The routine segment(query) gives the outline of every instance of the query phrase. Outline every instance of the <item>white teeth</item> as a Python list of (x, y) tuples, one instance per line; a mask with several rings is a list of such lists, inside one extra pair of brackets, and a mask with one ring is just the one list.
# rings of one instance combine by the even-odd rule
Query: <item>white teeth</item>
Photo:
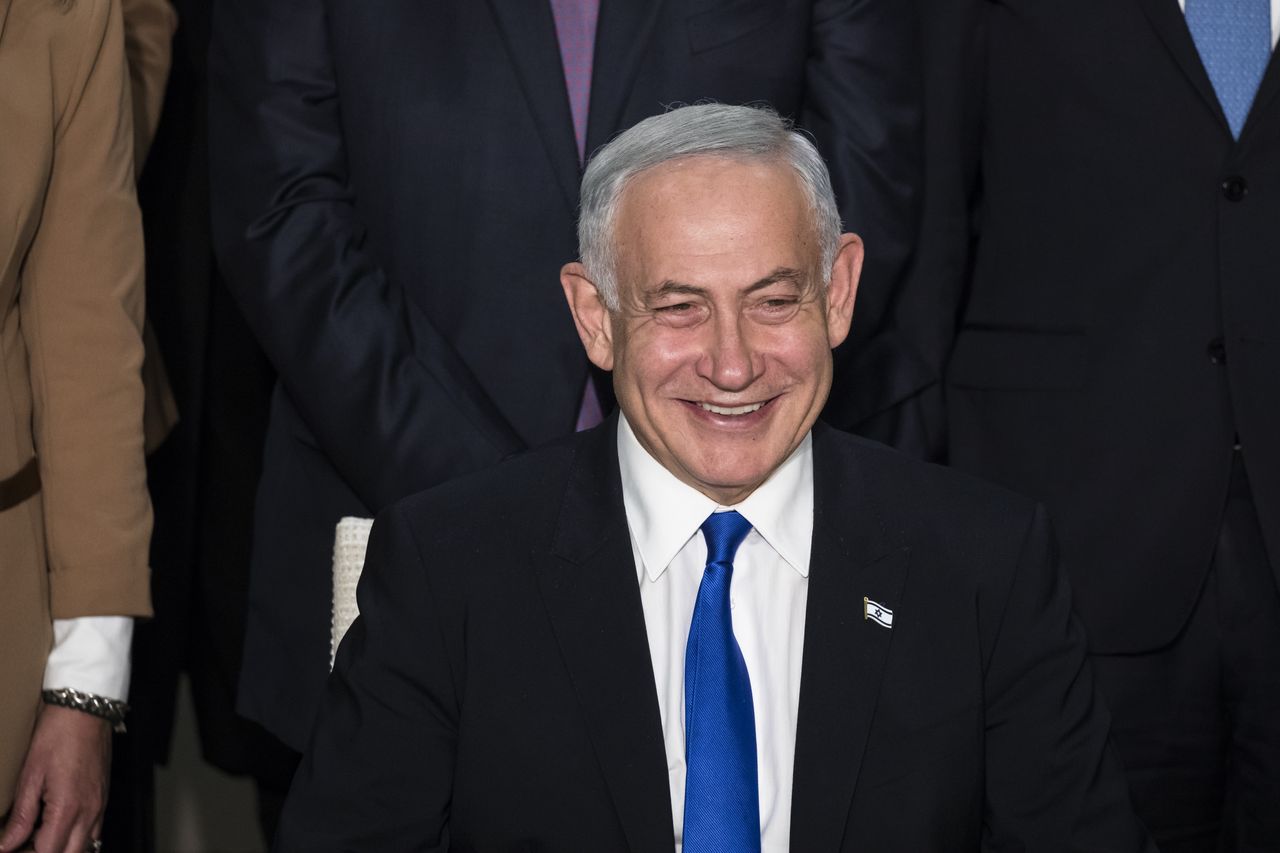
[(722, 407), (703, 402), (699, 404), (706, 411), (719, 415), (737, 416), (754, 412), (758, 410), (762, 407), (763, 403), (758, 403), (750, 404), (738, 407)]

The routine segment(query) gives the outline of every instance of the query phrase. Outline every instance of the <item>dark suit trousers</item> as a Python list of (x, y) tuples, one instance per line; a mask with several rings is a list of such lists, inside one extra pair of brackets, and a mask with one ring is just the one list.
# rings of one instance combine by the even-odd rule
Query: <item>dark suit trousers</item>
[(1241, 453), (1237, 451), (1214, 558), (1198, 601), (1181, 634), (1167, 647), (1143, 654), (1093, 656), (1097, 681), (1113, 714), (1113, 738), (1128, 775), (1135, 806), (1164, 853), (1190, 853), (1280, 851), (1280, 596), (1268, 561)]

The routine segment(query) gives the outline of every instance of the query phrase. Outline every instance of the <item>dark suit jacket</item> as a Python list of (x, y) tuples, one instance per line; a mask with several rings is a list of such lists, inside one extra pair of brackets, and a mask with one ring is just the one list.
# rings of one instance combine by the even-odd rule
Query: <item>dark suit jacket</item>
[[(558, 268), (577, 254), (574, 227), (579, 168), (550, 7), (546, 0), (276, 0), (226, 0), (215, 5), (210, 65), (214, 235), (222, 269), (280, 377), (267, 438), (260, 491), (241, 711), (301, 749), (325, 678), (332, 529), (342, 515), (369, 515), (396, 499), (572, 431), (588, 368), (558, 285)], [(850, 427), (928, 382), (921, 361), (890, 358), (892, 331), (878, 329), (916, 228), (917, 124), (915, 44), (910, 7), (895, 0), (776, 0), (673, 2), (602, 0), (587, 141), (592, 150), (626, 127), (674, 102), (713, 98), (726, 102), (767, 101), (811, 130), (831, 163), (845, 218), (865, 234), (872, 255), (859, 315), (862, 345), (844, 357), (901, 366), (835, 395), (837, 424)]]
[[(1280, 572), (1280, 254), (1280, 63), (1273, 58), (1241, 137), (1233, 141), (1176, 0), (1085, 0), (1067, 5), (1020, 0), (935, 3), (937, 33), (931, 109), (930, 174), (943, 176), (955, 207), (934, 196), (929, 229), (958, 245), (934, 276), (946, 366), (949, 461), (1045, 502), (1058, 524), (1063, 557), (1093, 649), (1104, 654), (1157, 649), (1176, 637), (1198, 596), (1213, 553), (1238, 435), (1273, 566)], [(973, 267), (962, 299), (966, 262)]]
[[(657, 698), (618, 472), (615, 422), (401, 502), (379, 515), (358, 596), (362, 614), (341, 646), (314, 738), (289, 796), (276, 849), (282, 851), (517, 850), (670, 851), (673, 847), (671, 805)], [(1071, 615), (1070, 592), (1051, 561), (1049, 524), (1041, 511), (1022, 499), (827, 427), (814, 432), (815, 513), (796, 746), (791, 847), (795, 851), (1148, 850), (1107, 743), (1107, 715), (1094, 695), (1083, 635)], [(892, 630), (863, 618), (864, 595), (895, 609)]]

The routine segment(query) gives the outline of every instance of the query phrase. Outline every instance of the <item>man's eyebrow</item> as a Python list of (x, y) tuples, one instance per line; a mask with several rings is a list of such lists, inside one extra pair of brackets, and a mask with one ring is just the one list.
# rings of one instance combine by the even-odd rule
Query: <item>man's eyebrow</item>
[[(780, 267), (748, 286), (744, 292), (751, 293), (780, 282), (788, 281), (798, 285), (802, 285), (805, 277), (803, 273), (793, 268)], [(708, 293), (707, 289), (673, 280), (667, 279), (646, 294), (646, 298), (655, 298), (669, 295), (678, 294), (701, 296)]]
[(790, 282), (799, 286), (803, 285), (805, 276), (801, 271), (792, 268), (780, 267), (747, 288), (746, 292), (751, 293), (780, 282)]
[(669, 279), (664, 281), (655, 288), (644, 295), (648, 298), (655, 298), (674, 294), (697, 295), (706, 295), (707, 289)]

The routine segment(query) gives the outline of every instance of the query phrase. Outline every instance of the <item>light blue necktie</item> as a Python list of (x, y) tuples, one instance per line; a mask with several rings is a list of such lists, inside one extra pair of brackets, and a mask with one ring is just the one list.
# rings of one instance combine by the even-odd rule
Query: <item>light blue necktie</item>
[(1186, 0), (1185, 13), (1187, 23), (1203, 63), (1229, 124), (1233, 137), (1238, 138), (1270, 58), (1271, 49), (1270, 0)]
[(734, 554), (753, 526), (735, 510), (712, 515), (700, 526), (707, 544), (708, 556), (693, 615), (686, 651), (685, 684), (687, 768), (682, 848), (685, 853), (757, 853), (761, 850), (755, 728), (750, 680), (741, 651), (732, 631), (730, 592)]

